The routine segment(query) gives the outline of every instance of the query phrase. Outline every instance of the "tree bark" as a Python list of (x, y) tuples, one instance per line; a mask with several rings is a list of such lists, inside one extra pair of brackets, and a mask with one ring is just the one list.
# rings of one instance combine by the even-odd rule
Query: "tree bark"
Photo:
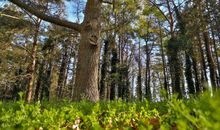
[(101, 69), (101, 73), (100, 88), (100, 99), (105, 100), (107, 97), (107, 83), (106, 79), (107, 73), (108, 62), (109, 58), (108, 59), (109, 55), (108, 53), (109, 51), (109, 42), (107, 39), (104, 43), (104, 52), (102, 60), (103, 61)]
[(41, 19), (58, 25), (72, 29), (77, 32), (81, 33), (81, 38), (79, 47), (79, 51), (77, 67), (76, 76), (76, 81), (74, 89), (73, 98), (74, 100), (78, 101), (82, 99), (86, 99), (94, 102), (99, 100), (98, 83), (98, 68), (100, 49), (100, 44), (101, 22), (101, 10), (102, 0), (87, 0), (84, 16), (85, 16), (84, 20), (82, 24), (79, 24), (59, 19), (59, 18), (47, 15), (40, 11), (19, 0), (8, 0), (11, 2), (24, 9), (33, 14)]
[(196, 59), (194, 54), (193, 53), (192, 60), (192, 64), (194, 72), (195, 80), (195, 86), (196, 90), (195, 88), (197, 94), (199, 94), (201, 91), (201, 77), (199, 75), (199, 69), (203, 69), (200, 67), (198, 69), (198, 66), (197, 59)]
[(181, 75), (182, 77), (181, 63), (179, 55), (180, 48), (179, 47), (177, 38), (174, 37), (172, 38), (168, 41), (168, 56), (169, 56), (168, 58), (170, 70), (171, 80), (172, 85), (173, 89), (174, 94), (175, 93), (179, 93), (178, 98), (182, 98), (183, 94), (182, 96), (181, 87)]
[(164, 82), (163, 80), (164, 84), (163, 82), (165, 91), (165, 97), (168, 98), (168, 94), (169, 90), (168, 89), (167, 74), (165, 73), (167, 73), (166, 62), (164, 51), (163, 44), (162, 32), (160, 23), (159, 22), (160, 30), (160, 42), (161, 52), (162, 64), (163, 68), (163, 72)]
[(75, 73), (77, 60), (75, 51), (75, 49), (72, 53), (74, 60), (72, 64), (72, 76), (70, 84), (72, 86), (71, 89), (71, 96), (70, 96), (72, 100), (73, 98), (74, 94), (73, 96), (74, 92), (74, 88), (75, 84), (74, 86), (75, 82)]
[(118, 56), (117, 50), (114, 46), (112, 49), (111, 67), (111, 79), (110, 94), (110, 100), (114, 100), (116, 96), (116, 85), (118, 77), (117, 76), (117, 70)]
[(141, 55), (141, 45), (139, 44), (141, 44), (139, 40), (138, 49), (138, 69), (137, 84), (137, 98), (140, 102), (142, 99), (142, 70)]
[(42, 80), (45, 80), (43, 78), (44, 72), (44, 68), (45, 60), (43, 60), (40, 64), (40, 66), (38, 70), (39, 70), (39, 74), (37, 80), (36, 86), (35, 90), (34, 99), (35, 102), (39, 100), (39, 97), (40, 89), (42, 86)]
[(195, 92), (194, 84), (192, 72), (192, 62), (190, 58), (190, 54), (187, 54), (190, 52), (186, 52), (185, 57), (185, 63), (186, 67), (185, 68), (185, 75), (186, 79), (189, 92), (189, 94), (194, 94)]
[(48, 65), (49, 66), (45, 68), (44, 76), (42, 77), (45, 78), (41, 80), (43, 80), (42, 83), (43, 83), (41, 88), (40, 99), (41, 100), (45, 99), (48, 100), (49, 100), (49, 95), (50, 97), (49, 93), (51, 82), (51, 76), (52, 72), (51, 74), (53, 66), (50, 62)]
[[(206, 70), (207, 68), (205, 62), (205, 57), (202, 45), (202, 43), (200, 35), (197, 36), (199, 44), (198, 47), (199, 45), (199, 49), (201, 60), (200, 58), (200, 63), (202, 67), (201, 73), (201, 77), (202, 83), (207, 82), (208, 82), (207, 71)], [(205, 89), (204, 87), (203, 89)]]
[(208, 32), (203, 32), (204, 41), (206, 50), (207, 59), (210, 72), (210, 76), (211, 84), (214, 90), (216, 89), (216, 79), (215, 70), (215, 66), (212, 54), (211, 49), (209, 38), (209, 36)]
[[(212, 17), (213, 14), (216, 18), (218, 16), (214, 15), (217, 13), (212, 14), (212, 10), (211, 12), (210, 7), (212, 6), (210, 1), (206, 0), (206, 7), (208, 14), (208, 23), (210, 23), (210, 29), (212, 38), (212, 42), (214, 47), (214, 53), (216, 57), (215, 59), (216, 65), (217, 65), (215, 69), (218, 70), (218, 75), (216, 72), (216, 87), (218, 86), (219, 88), (220, 73), (219, 74), (220, 70), (220, 66), (218, 58), (217, 49), (215, 37), (214, 31), (214, 27), (213, 22), (211, 17)], [(213, 61), (214, 63), (214, 60)]]
[(68, 46), (66, 45), (64, 45), (63, 49), (64, 53), (62, 57), (62, 62), (60, 67), (59, 76), (58, 83), (57, 92), (57, 96), (59, 100), (62, 96), (63, 91), (65, 83), (66, 76), (68, 63), (69, 56), (67, 55), (69, 55), (68, 52)]
[(101, 13), (101, 1), (99, 0), (88, 0), (86, 5), (85, 14), (85, 18), (82, 24), (83, 25), (81, 33), (81, 39), (79, 47), (79, 51), (77, 67), (76, 74), (76, 83), (74, 89), (74, 100), (78, 101), (82, 99), (90, 100), (91, 101), (95, 102), (99, 100), (98, 83), (98, 68), (99, 64), (100, 46), (100, 41), (101, 23), (100, 19)]
[(36, 24), (33, 38), (33, 42), (31, 54), (31, 62), (28, 67), (27, 73), (29, 77), (28, 78), (28, 82), (26, 94), (26, 100), (29, 104), (31, 102), (32, 98), (33, 89), (34, 85), (35, 72), (36, 66), (35, 68), (36, 63), (36, 59), (37, 47), (38, 37), (39, 33), (39, 29), (41, 21), (37, 20), (38, 22)]

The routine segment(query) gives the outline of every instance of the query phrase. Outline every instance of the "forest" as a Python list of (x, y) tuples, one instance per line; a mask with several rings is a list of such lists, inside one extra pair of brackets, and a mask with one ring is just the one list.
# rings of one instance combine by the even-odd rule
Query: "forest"
[(220, 130), (220, 124), (220, 7), (220, 0), (0, 0), (0, 129), (7, 130), (21, 129), (34, 130), (85, 130), (100, 130), (104, 129), (111, 130), (191, 130)]

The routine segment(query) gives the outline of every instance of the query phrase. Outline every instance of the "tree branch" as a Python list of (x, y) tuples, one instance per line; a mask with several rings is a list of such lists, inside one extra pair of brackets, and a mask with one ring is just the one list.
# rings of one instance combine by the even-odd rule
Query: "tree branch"
[(18, 18), (18, 17), (6, 14), (0, 12), (0, 17), (3, 16), (8, 17), (13, 19), (17, 19), (18, 20), (22, 18)]
[(38, 11), (38, 9), (34, 8), (29, 6), (23, 2), (22, 2), (19, 0), (8, 0), (11, 2), (23, 9), (24, 9), (32, 14), (45, 21), (58, 25), (68, 28), (72, 29), (78, 32), (81, 32), (81, 26), (80, 24), (71, 22), (66, 20), (62, 20), (56, 17), (51, 16), (47, 15), (42, 12)]
[(152, 6), (155, 6), (158, 10), (158, 11), (162, 12), (161, 13), (169, 24), (171, 24), (171, 22), (165, 14), (156, 3), (150, 0), (149, 2), (152, 4), (154, 5)]

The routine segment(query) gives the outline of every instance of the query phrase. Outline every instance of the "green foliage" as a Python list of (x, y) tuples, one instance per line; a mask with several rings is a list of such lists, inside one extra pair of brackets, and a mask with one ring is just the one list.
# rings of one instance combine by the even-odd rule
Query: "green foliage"
[(158, 102), (154, 103), (146, 101), (142, 102), (124, 102), (120, 100), (109, 102), (105, 102), (93, 103), (85, 101), (82, 101), (78, 103), (74, 102), (67, 101), (67, 100), (60, 102), (55, 101), (30, 104), (26, 104), (22, 99), (16, 102), (0, 102), (0, 129), (37, 129), (41, 128), (46, 129), (73, 129), (78, 127), (81, 129), (123, 129), (127, 130), (132, 129), (159, 129), (163, 130), (170, 129), (179, 129), (183, 130), (194, 129), (207, 129), (218, 130), (220, 127), (220, 108), (219, 110), (220, 104), (219, 100), (220, 98), (220, 94), (216, 92), (215, 96), (211, 97), (207, 94), (195, 99), (187, 100), (178, 100), (175, 95), (170, 101), (166, 102)]

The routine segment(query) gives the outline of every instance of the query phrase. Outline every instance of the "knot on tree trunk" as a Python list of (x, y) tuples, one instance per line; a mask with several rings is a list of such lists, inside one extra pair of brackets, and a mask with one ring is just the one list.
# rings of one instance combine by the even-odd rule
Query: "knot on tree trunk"
[(90, 44), (95, 45), (97, 46), (98, 42), (98, 37), (96, 35), (92, 34), (92, 36), (91, 34), (89, 40)]
[(86, 22), (85, 26), (85, 30), (88, 34), (88, 39), (90, 44), (93, 45), (97, 46), (98, 44), (98, 38), (99, 40), (98, 35), (99, 37), (98, 28), (99, 30), (97, 23), (97, 21), (95, 20), (91, 20), (88, 22)]

